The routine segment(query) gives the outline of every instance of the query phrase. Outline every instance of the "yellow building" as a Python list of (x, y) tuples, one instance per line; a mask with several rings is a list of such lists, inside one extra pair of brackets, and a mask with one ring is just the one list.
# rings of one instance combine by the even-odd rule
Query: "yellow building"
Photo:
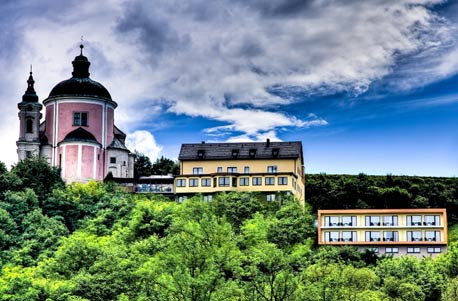
[(349, 210), (318, 210), (318, 244), (323, 245), (353, 245), (361, 249), (371, 249), (379, 255), (385, 254), (395, 256), (406, 255), (413, 255), (418, 257), (427, 256), (434, 256), (440, 253), (446, 252), (447, 244), (447, 218), (445, 209), (353, 209)]
[(199, 193), (203, 194), (205, 200), (210, 200), (214, 193), (226, 191), (253, 191), (265, 193), (267, 201), (274, 201), (281, 193), (294, 194), (302, 203), (304, 199), (304, 173), (302, 147), (302, 142), (272, 142), (268, 140), (264, 142), (230, 143), (215, 143), (183, 144), (179, 153), (180, 173), (175, 179), (175, 192), (179, 201), (189, 196)]

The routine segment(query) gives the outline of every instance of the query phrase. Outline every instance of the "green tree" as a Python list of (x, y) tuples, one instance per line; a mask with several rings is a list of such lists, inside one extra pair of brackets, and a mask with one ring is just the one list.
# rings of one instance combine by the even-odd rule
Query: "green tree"
[(134, 178), (137, 179), (140, 177), (144, 176), (148, 176), (152, 174), (153, 174), (152, 168), (152, 164), (149, 157), (143, 154), (136, 151), (135, 150), (134, 165)]
[(169, 174), (178, 175), (180, 171), (180, 167), (178, 162), (172, 160), (161, 156), (161, 158), (156, 159), (152, 166), (152, 174), (159, 175), (165, 175)]
[(39, 201), (43, 201), (50, 193), (55, 188), (61, 188), (65, 186), (60, 176), (60, 171), (56, 168), (50, 166), (44, 158), (36, 157), (32, 157), (19, 161), (10, 171), (22, 180), (21, 189), (30, 188), (32, 189), (38, 197)]

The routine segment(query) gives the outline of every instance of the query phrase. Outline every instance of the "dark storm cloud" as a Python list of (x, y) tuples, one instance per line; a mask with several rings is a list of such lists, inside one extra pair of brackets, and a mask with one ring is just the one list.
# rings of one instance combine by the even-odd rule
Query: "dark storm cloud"
[(153, 57), (159, 55), (165, 51), (169, 52), (186, 46), (189, 42), (188, 38), (179, 35), (174, 29), (169, 26), (167, 18), (162, 17), (154, 12), (154, 6), (150, 7), (139, 2), (131, 2), (126, 5), (126, 10), (123, 15), (119, 20), (116, 29), (121, 34), (133, 34), (137, 39)]
[(242, 5), (246, 5), (251, 8), (258, 11), (267, 16), (289, 16), (302, 13), (312, 6), (317, 1), (311, 0), (273, 0), (269, 1), (259, 0), (238, 0)]

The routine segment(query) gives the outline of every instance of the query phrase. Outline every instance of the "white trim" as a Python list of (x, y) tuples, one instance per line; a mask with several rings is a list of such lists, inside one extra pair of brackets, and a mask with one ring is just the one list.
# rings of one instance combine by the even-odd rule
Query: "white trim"
[(82, 170), (82, 145), (80, 144), (78, 144), (78, 150), (77, 167), (77, 177), (80, 178), (81, 178)]
[(86, 103), (97, 104), (102, 106), (103, 104), (108, 105), (114, 109), (117, 107), (117, 103), (113, 100), (103, 99), (94, 98), (90, 97), (58, 97), (54, 99), (49, 99), (49, 98), (44, 100), (43, 103), (46, 107), (47, 102), (51, 102), (51, 101), (55, 102), (64, 103)]
[(57, 150), (57, 146), (58, 126), (58, 105), (57, 101), (54, 102), (53, 111), (53, 141), (52, 145), (53, 149), (53, 153), (52, 166), (57, 166), (56, 162)]

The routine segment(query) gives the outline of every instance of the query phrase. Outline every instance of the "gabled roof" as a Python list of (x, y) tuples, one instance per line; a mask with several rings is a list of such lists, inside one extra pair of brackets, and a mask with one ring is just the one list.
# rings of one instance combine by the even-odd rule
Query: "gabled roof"
[(125, 138), (126, 140), (127, 135), (122, 131), (115, 125), (114, 126), (114, 136), (118, 138), (122, 143), (125, 143)]
[(301, 158), (302, 162), (302, 144), (300, 141), (286, 142), (273, 142), (267, 141), (265, 142), (254, 142), (232, 143), (210, 143), (188, 144), (182, 144), (179, 156), (179, 161), (194, 160), (211, 160), (234, 159), (274, 159)]
[(122, 141), (115, 135), (115, 136), (112, 142), (108, 147), (110, 149), (118, 149), (125, 150), (129, 152), (130, 152)]

